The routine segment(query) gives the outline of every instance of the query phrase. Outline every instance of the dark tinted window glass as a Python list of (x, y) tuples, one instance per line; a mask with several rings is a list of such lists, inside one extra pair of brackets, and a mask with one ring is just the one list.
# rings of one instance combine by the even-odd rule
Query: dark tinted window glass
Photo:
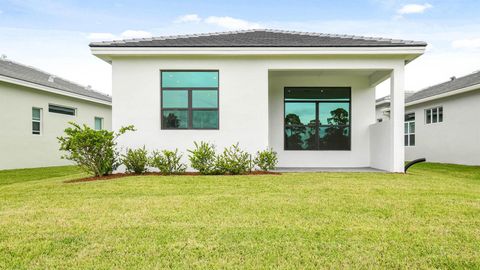
[(32, 134), (40, 134), (40, 122), (32, 122)]
[(439, 120), (437, 121), (442, 122), (443, 122), (443, 107), (439, 107), (438, 111), (439, 110), (438, 114)]
[(433, 108), (435, 109), (432, 109), (432, 123), (437, 123), (437, 108)]
[(314, 150), (318, 148), (316, 148), (315, 133), (315, 127), (303, 126), (299, 126), (295, 127), (285, 127), (285, 150)]
[(408, 135), (404, 135), (404, 145), (407, 146), (408, 146)]
[(316, 114), (316, 103), (303, 102), (303, 103), (290, 102), (285, 104), (285, 125), (302, 125), (315, 124)]
[(187, 128), (188, 126), (188, 111), (186, 110), (164, 110), (162, 116), (163, 117), (162, 122), (164, 128)]
[(329, 127), (320, 127), (319, 139), (320, 137), (319, 148), (322, 150), (350, 150), (350, 146), (349, 129), (348, 127), (334, 126)]
[(415, 113), (408, 113), (410, 114), (406, 114), (405, 117), (405, 121), (414, 121), (415, 119)]
[(306, 88), (286, 88), (285, 95), (285, 100), (343, 100), (348, 101), (350, 98), (350, 88), (338, 87), (314, 88), (310, 88), (304, 87)]
[(349, 125), (349, 103), (330, 103), (319, 103), (319, 115), (320, 125)]
[(413, 134), (414, 135), (410, 135), (410, 146), (415, 146), (415, 135)]
[(431, 110), (429, 109), (427, 110), (426, 111), (426, 123), (429, 124), (431, 123)]
[(218, 112), (217, 110), (213, 111), (203, 111), (205, 110), (199, 111), (201, 110), (195, 111), (196, 110), (192, 111), (192, 120), (193, 118), (192, 126), (193, 128), (197, 128), (214, 129), (218, 128)]
[(75, 110), (74, 108), (70, 108), (61, 106), (53, 105), (49, 105), (49, 112), (53, 113), (57, 113), (61, 114), (70, 115), (74, 116), (75, 114)]

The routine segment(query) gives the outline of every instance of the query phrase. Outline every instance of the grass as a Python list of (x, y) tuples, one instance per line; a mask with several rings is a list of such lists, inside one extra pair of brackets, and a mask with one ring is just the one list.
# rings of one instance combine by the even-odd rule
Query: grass
[(66, 269), (73, 268), (96, 269), (228, 268), (257, 269), (271, 268), (290, 269), (353, 268), (371, 269), (380, 268), (480, 268), (480, 168), (454, 165), (420, 164), (411, 168), (408, 175), (373, 173), (295, 173), (279, 175), (235, 176), (175, 176), (169, 177), (147, 176), (128, 177), (114, 180), (67, 184), (62, 181), (80, 177), (79, 171), (73, 167), (66, 167), (0, 172), (0, 268), (33, 269)]

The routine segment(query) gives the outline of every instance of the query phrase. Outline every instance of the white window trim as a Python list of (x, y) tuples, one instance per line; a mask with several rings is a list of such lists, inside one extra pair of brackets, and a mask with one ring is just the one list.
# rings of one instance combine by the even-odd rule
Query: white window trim
[(34, 109), (38, 109), (40, 113), (40, 117), (39, 120), (34, 120), (32, 115), (31, 122), (31, 123), (36, 122), (40, 123), (39, 124), (39, 134), (34, 134), (33, 131), (33, 127), (31, 127), (31, 135), (36, 136), (42, 136), (43, 134), (43, 108), (39, 107), (32, 107), (32, 111)]
[[(442, 123), (444, 122), (444, 114), (443, 105), (438, 105), (440, 106), (436, 106), (428, 108), (424, 110), (424, 119), (425, 119), (424, 123), (427, 125)], [(431, 119), (429, 124), (427, 121), (427, 114), (429, 110), (430, 111)], [(437, 111), (436, 116), (436, 122), (433, 121), (434, 117), (433, 113), (433, 109)], [(441, 107), (442, 109), (442, 121), (438, 121), (440, 120), (440, 115), (439, 113)]]
[[(403, 122), (407, 125), (407, 132), (405, 132), (404, 137), (406, 134), (407, 138), (407, 145), (406, 143), (405, 147), (414, 147), (416, 146), (411, 144), (410, 135), (414, 135), (415, 137), (415, 145), (416, 143), (416, 133), (414, 132), (412, 133), (410, 129), (410, 123), (413, 123), (415, 126), (415, 120), (410, 120), (412, 121), (407, 121)], [(416, 127), (415, 128), (416, 130)]]

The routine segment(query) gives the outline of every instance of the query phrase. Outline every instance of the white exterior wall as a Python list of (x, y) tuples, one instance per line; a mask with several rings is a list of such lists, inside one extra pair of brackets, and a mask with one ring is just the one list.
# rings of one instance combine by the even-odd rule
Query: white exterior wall
[[(61, 154), (59, 150), (59, 145), (56, 137), (61, 136), (69, 121), (73, 121), (82, 124), (86, 124), (94, 128), (94, 117), (100, 117), (104, 118), (104, 129), (111, 129), (111, 106), (81, 100), (47, 92), (7, 83), (0, 82), (0, 123), (2, 123), (0, 130), (0, 169), (8, 169), (53, 166), (67, 165), (72, 163), (60, 158)], [(32, 107), (42, 108), (42, 135), (32, 135)], [(61, 105), (77, 109), (77, 116), (72, 116), (48, 112), (48, 104)]]
[(392, 154), (390, 146), (392, 144), (390, 135), (391, 131), (391, 127), (388, 119), (387, 121), (379, 122), (374, 124), (370, 126), (370, 148), (371, 166), (379, 169), (388, 171), (391, 170), (392, 163)]
[[(270, 145), (278, 154), (279, 162), (278, 167), (370, 167), (369, 126), (375, 122), (375, 89), (370, 86), (368, 76), (363, 76), (351, 74), (347, 72), (338, 72), (339, 75), (324, 75), (319, 71), (317, 75), (313, 72), (291, 71), (283, 71), (279, 72), (271, 72), (269, 89), (270, 97), (269, 103), (270, 113)], [(327, 87), (351, 87), (351, 151), (308, 151), (284, 150), (284, 87), (296, 87), (294, 86)]]
[[(157, 149), (178, 149), (183, 152), (186, 161), (187, 149), (191, 149), (194, 141), (207, 141), (215, 143), (219, 149), (237, 142), (245, 149), (252, 153), (270, 146), (279, 152), (280, 166), (287, 167), (363, 167), (370, 166), (369, 126), (375, 122), (375, 96), (369, 75), (356, 75), (355, 70), (369, 71), (382, 70), (393, 70), (404, 65), (404, 59), (382, 59), (375, 56), (352, 58), (343, 57), (293, 56), (192, 56), (112, 56), (113, 96), (113, 128), (117, 129), (122, 126), (133, 124), (138, 130), (122, 137), (119, 142), (122, 147), (140, 147), (144, 145), (150, 150)], [(295, 83), (299, 86), (352, 86), (352, 151), (283, 151), (283, 96), (278, 94), (286, 83)], [(195, 70), (210, 69), (219, 70), (219, 130), (161, 130), (160, 109), (160, 70), (172, 70), (174, 69)], [(326, 77), (294, 78), (271, 77), (269, 90), (269, 75), (282, 70), (341, 70), (342, 75)]]
[[(406, 107), (405, 113), (415, 112), (415, 129), (416, 145), (405, 147), (406, 160), (411, 160), (424, 157), (430, 162), (449, 163), (471, 165), (480, 165), (480, 90), (474, 91), (432, 101)], [(429, 108), (443, 106), (443, 123), (438, 123), (426, 124), (424, 110)]]

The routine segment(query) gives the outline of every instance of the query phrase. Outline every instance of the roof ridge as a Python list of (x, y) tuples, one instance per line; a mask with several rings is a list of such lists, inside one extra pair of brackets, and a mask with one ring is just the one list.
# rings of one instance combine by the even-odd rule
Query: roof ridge
[(176, 35), (169, 35), (159, 36), (147, 38), (137, 38), (116, 40), (95, 42), (91, 42), (89, 46), (97, 46), (113, 44), (120, 44), (130, 42), (132, 42), (162, 40), (177, 39), (199, 37), (224, 35), (244, 33), (255, 32), (261, 32), (261, 31), (273, 33), (295, 34), (308, 36), (329, 37), (370, 41), (372, 40), (381, 42), (400, 43), (405, 43), (410, 44), (419, 43), (426, 44), (420, 41), (398, 39), (377, 37), (363, 36), (358, 35), (336, 34), (317, 32), (297, 31), (266, 28), (252, 28), (254, 29), (237, 30), (216, 32), (196, 33)]
[[(102, 92), (89, 88), (86, 86), (80, 84), (64, 78), (59, 76), (43, 70), (33, 66), (27, 65), (11, 59), (2, 59), (0, 58), (1, 61), (8, 62), (18, 65), (35, 70), (35, 71), (40, 72), (49, 76), (53, 76), (55, 80), (56, 79), (59, 79), (69, 83), (83, 88), (87, 91), (89, 91), (95, 93), (111, 98), (111, 96)], [(38, 83), (33, 82), (37, 85)]]

